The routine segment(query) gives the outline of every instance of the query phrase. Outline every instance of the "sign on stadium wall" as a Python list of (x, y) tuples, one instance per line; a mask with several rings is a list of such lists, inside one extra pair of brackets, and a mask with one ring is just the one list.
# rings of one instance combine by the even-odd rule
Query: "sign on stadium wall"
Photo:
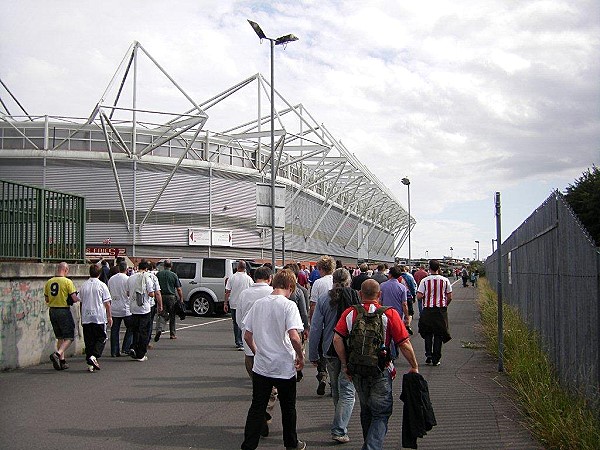
[(126, 256), (126, 248), (121, 248), (99, 247), (86, 247), (86, 258), (101, 258), (106, 257), (115, 258), (118, 256)]
[(188, 231), (188, 244), (192, 246), (225, 246), (232, 247), (232, 236), (233, 232), (230, 230), (222, 230), (202, 228), (190, 228)]

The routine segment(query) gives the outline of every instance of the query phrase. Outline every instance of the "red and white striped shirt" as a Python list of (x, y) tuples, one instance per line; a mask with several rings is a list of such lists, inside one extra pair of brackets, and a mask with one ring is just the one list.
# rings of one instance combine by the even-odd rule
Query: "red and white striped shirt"
[(449, 280), (441, 275), (436, 274), (434, 275), (430, 275), (424, 278), (419, 285), (418, 292), (420, 292), (424, 295), (423, 300), (423, 307), (448, 307), (447, 294), (452, 293), (452, 286)]

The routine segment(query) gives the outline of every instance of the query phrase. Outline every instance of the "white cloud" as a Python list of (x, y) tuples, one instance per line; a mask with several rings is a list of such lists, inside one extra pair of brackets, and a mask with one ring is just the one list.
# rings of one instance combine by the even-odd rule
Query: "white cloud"
[[(506, 189), (529, 190), (541, 180), (562, 188), (594, 162), (600, 162), (600, 87), (597, 80), (600, 73), (600, 4), (592, 0), (573, 1), (549, 0), (522, 2), (459, 0), (454, 2), (322, 1), (180, 1), (175, 8), (171, 3), (149, 0), (141, 8), (138, 2), (106, 1), (98, 4), (63, 0), (60, 8), (49, 2), (30, 0), (15, 3), (0, 19), (0, 75), (29, 111), (39, 114), (87, 115), (104, 90), (131, 42), (136, 40), (199, 102), (260, 71), (269, 79), (269, 43), (261, 44), (245, 19), (256, 20), (270, 37), (294, 32), (301, 40), (276, 49), (276, 88), (293, 104), (301, 103), (404, 202), (405, 190), (398, 180), (405, 175), (412, 179), (413, 213), (418, 222), (416, 237), (424, 230), (430, 255), (440, 256), (451, 240), (472, 241), (494, 224), (480, 211), (472, 211), (472, 222), (452, 219), (462, 204), (491, 198), (494, 192)], [(154, 104), (153, 109), (181, 110), (188, 103), (157, 71), (143, 71), (145, 92), (139, 100)], [(210, 109), (207, 127), (218, 130), (243, 118), (245, 108), (254, 108), (249, 98), (234, 98), (228, 104), (231, 110)], [(527, 215), (536, 207), (529, 198), (522, 206)], [(539, 203), (550, 193), (542, 190)]]

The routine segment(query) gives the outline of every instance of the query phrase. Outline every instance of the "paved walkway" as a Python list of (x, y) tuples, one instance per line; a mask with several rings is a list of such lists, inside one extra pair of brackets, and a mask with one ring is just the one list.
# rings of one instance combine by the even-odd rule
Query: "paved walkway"
[[(477, 332), (478, 312), (475, 303), (476, 289), (471, 287), (463, 288), (460, 281), (453, 286), (453, 300), (449, 308), (450, 331), (453, 339), (443, 346), (442, 364), (438, 367), (420, 366), (420, 371), (428, 382), (432, 401), (438, 424), (425, 438), (418, 440), (419, 448), (426, 449), (538, 449), (543, 447), (534, 440), (524, 426), (522, 417), (512, 400), (512, 394), (506, 374), (497, 372), (498, 360), (490, 357), (483, 348), (481, 337)], [(420, 365), (424, 359), (424, 349), (423, 340), (419, 337), (412, 340)]]
[[(230, 318), (193, 318), (179, 323), (178, 340), (162, 339), (149, 354), (149, 360), (142, 364), (126, 358), (101, 358), (102, 371), (86, 373), (83, 357), (72, 358), (69, 371), (55, 372), (50, 363), (0, 374), (0, 399), (2, 406), (0, 417), (0, 449), (63, 449), (68, 448), (105, 449), (237, 449), (241, 443), (245, 418), (251, 396), (251, 384), (245, 372), (242, 353), (234, 350)], [(497, 372), (497, 362), (475, 345), (463, 347), (464, 343), (480, 343), (474, 327), (478, 320), (474, 302), (475, 290), (455, 285), (455, 299), (449, 309), (452, 340), (444, 346), (442, 364), (438, 367), (421, 366), (421, 372), (428, 381), (438, 424), (419, 444), (420, 449), (536, 449), (543, 448), (531, 439), (510, 397), (505, 375)], [(349, 433), (352, 440), (347, 444), (339, 445), (330, 440), (329, 429), (333, 407), (330, 396), (317, 397), (314, 369), (306, 368), (304, 380), (298, 385), (298, 432), (300, 438), (307, 441), (309, 449), (341, 448), (358, 450), (362, 444), (358, 401), (352, 417)], [(384, 449), (401, 449), (402, 403), (399, 399), (401, 377), (394, 382), (395, 411), (390, 421)], [(276, 410), (270, 436), (261, 440), (261, 448), (282, 448), (280, 412)], [(424, 361), (423, 340), (416, 334), (412, 339), (420, 364)], [(400, 363), (399, 372), (406, 370), (406, 363)]]

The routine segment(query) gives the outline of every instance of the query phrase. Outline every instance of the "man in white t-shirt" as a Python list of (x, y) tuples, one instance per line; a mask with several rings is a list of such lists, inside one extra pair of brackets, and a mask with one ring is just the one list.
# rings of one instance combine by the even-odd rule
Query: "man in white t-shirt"
[(111, 298), (108, 286), (98, 279), (103, 270), (95, 264), (92, 264), (89, 269), (90, 278), (81, 285), (79, 296), (81, 303), (81, 319), (85, 344), (86, 360), (89, 371), (100, 370), (100, 366), (97, 359), (101, 357), (107, 339), (106, 330), (106, 322), (112, 327), (111, 306)]
[[(240, 294), (236, 317), (238, 325), (241, 330), (243, 335), (245, 331), (245, 326), (243, 320), (256, 301), (271, 294), (274, 289), (270, 286), (272, 279), (272, 272), (270, 267), (264, 266), (257, 268), (254, 274), (255, 280), (254, 284), (246, 289)], [(273, 388), (266, 411), (264, 424), (261, 432), (261, 436), (266, 437), (269, 433), (268, 423), (270, 423), (271, 417), (270, 413), (274, 407), (277, 399), (277, 389)], [(248, 374), (251, 380), (253, 376), (252, 367), (253, 369), (254, 354), (244, 340), (245, 366)]]
[(237, 266), (237, 271), (231, 277), (227, 279), (225, 291), (224, 308), (225, 312), (231, 311), (231, 315), (233, 324), (233, 329), (235, 345), (238, 350), (242, 351), (244, 350), (242, 337), (242, 332), (238, 325), (238, 322), (236, 318), (238, 305), (239, 305), (239, 297), (242, 291), (254, 284), (253, 280), (246, 272), (246, 261), (240, 260)]
[[(316, 305), (319, 299), (329, 299), (329, 292), (333, 286), (333, 273), (335, 269), (335, 262), (332, 257), (325, 255), (320, 258), (316, 266), (321, 276), (314, 283), (311, 289), (310, 298), (309, 321), (312, 321), (312, 316)], [(328, 377), (326, 360), (321, 353), (317, 366), (317, 373), (316, 377), (318, 381), (317, 395), (324, 395)]]
[(330, 256), (325, 255), (320, 258), (316, 265), (316, 269), (319, 271), (320, 277), (313, 284), (310, 293), (310, 298), (309, 321), (312, 319), (312, 315), (317, 302), (320, 297), (327, 296), (333, 285), (333, 278), (332, 274), (335, 269), (335, 260)]
[[(118, 357), (129, 353), (132, 341), (131, 323), (132, 319), (127, 292), (127, 286), (129, 277), (126, 274), (127, 264), (124, 260), (118, 263), (118, 272), (110, 277), (108, 281), (108, 286), (111, 296), (111, 315), (113, 319), (113, 325), (111, 326), (110, 339), (111, 357)], [(126, 331), (123, 340), (122, 348), (120, 345), (120, 331), (121, 323), (125, 324)]]
[[(236, 317), (238, 325), (242, 331), (242, 335), (245, 331), (245, 325), (243, 320), (254, 304), (259, 299), (266, 297), (272, 293), (273, 289), (270, 285), (272, 278), (272, 272), (270, 268), (265, 266), (258, 267), (254, 273), (255, 279), (254, 284), (241, 292), (238, 301), (239, 301), (236, 313)], [(244, 340), (245, 365), (248, 374), (252, 379), (252, 371), (254, 354)]]
[[(244, 289), (240, 295), (236, 317), (243, 336), (246, 330), (243, 319), (244, 319), (256, 301), (271, 294), (274, 290), (271, 286), (271, 281), (274, 277), (270, 267), (264, 266), (260, 266), (254, 273), (255, 283), (248, 288)], [(269, 424), (271, 420), (271, 412), (277, 400), (277, 388), (272, 388), (265, 416), (265, 422), (262, 427), (260, 435), (264, 437), (269, 436)], [(254, 365), (254, 354), (245, 340), (244, 342), (244, 362), (246, 365), (246, 370), (252, 380), (252, 368)]]
[(154, 296), (154, 286), (150, 277), (147, 272), (150, 266), (146, 260), (142, 260), (138, 266), (138, 272), (131, 276), (128, 281), (128, 292), (130, 309), (132, 314), (132, 322), (133, 342), (130, 351), (130, 356), (134, 359), (140, 361), (146, 361), (148, 356), (146, 356), (148, 340), (148, 327), (151, 320), (151, 300)]
[(257, 449), (264, 422), (266, 409), (273, 387), (277, 388), (281, 410), (284, 445), (286, 449), (305, 449), (307, 444), (297, 439), (296, 422), (296, 373), (304, 367), (304, 358), (300, 334), (304, 327), (297, 306), (288, 299), (296, 287), (296, 277), (292, 271), (285, 269), (275, 275), (272, 282), (273, 290), (272, 294), (256, 301), (243, 320), (245, 329), (244, 338), (254, 356), (252, 384), (253, 388), (252, 401), (247, 417), (244, 433), (244, 440), (241, 446), (242, 450)]

